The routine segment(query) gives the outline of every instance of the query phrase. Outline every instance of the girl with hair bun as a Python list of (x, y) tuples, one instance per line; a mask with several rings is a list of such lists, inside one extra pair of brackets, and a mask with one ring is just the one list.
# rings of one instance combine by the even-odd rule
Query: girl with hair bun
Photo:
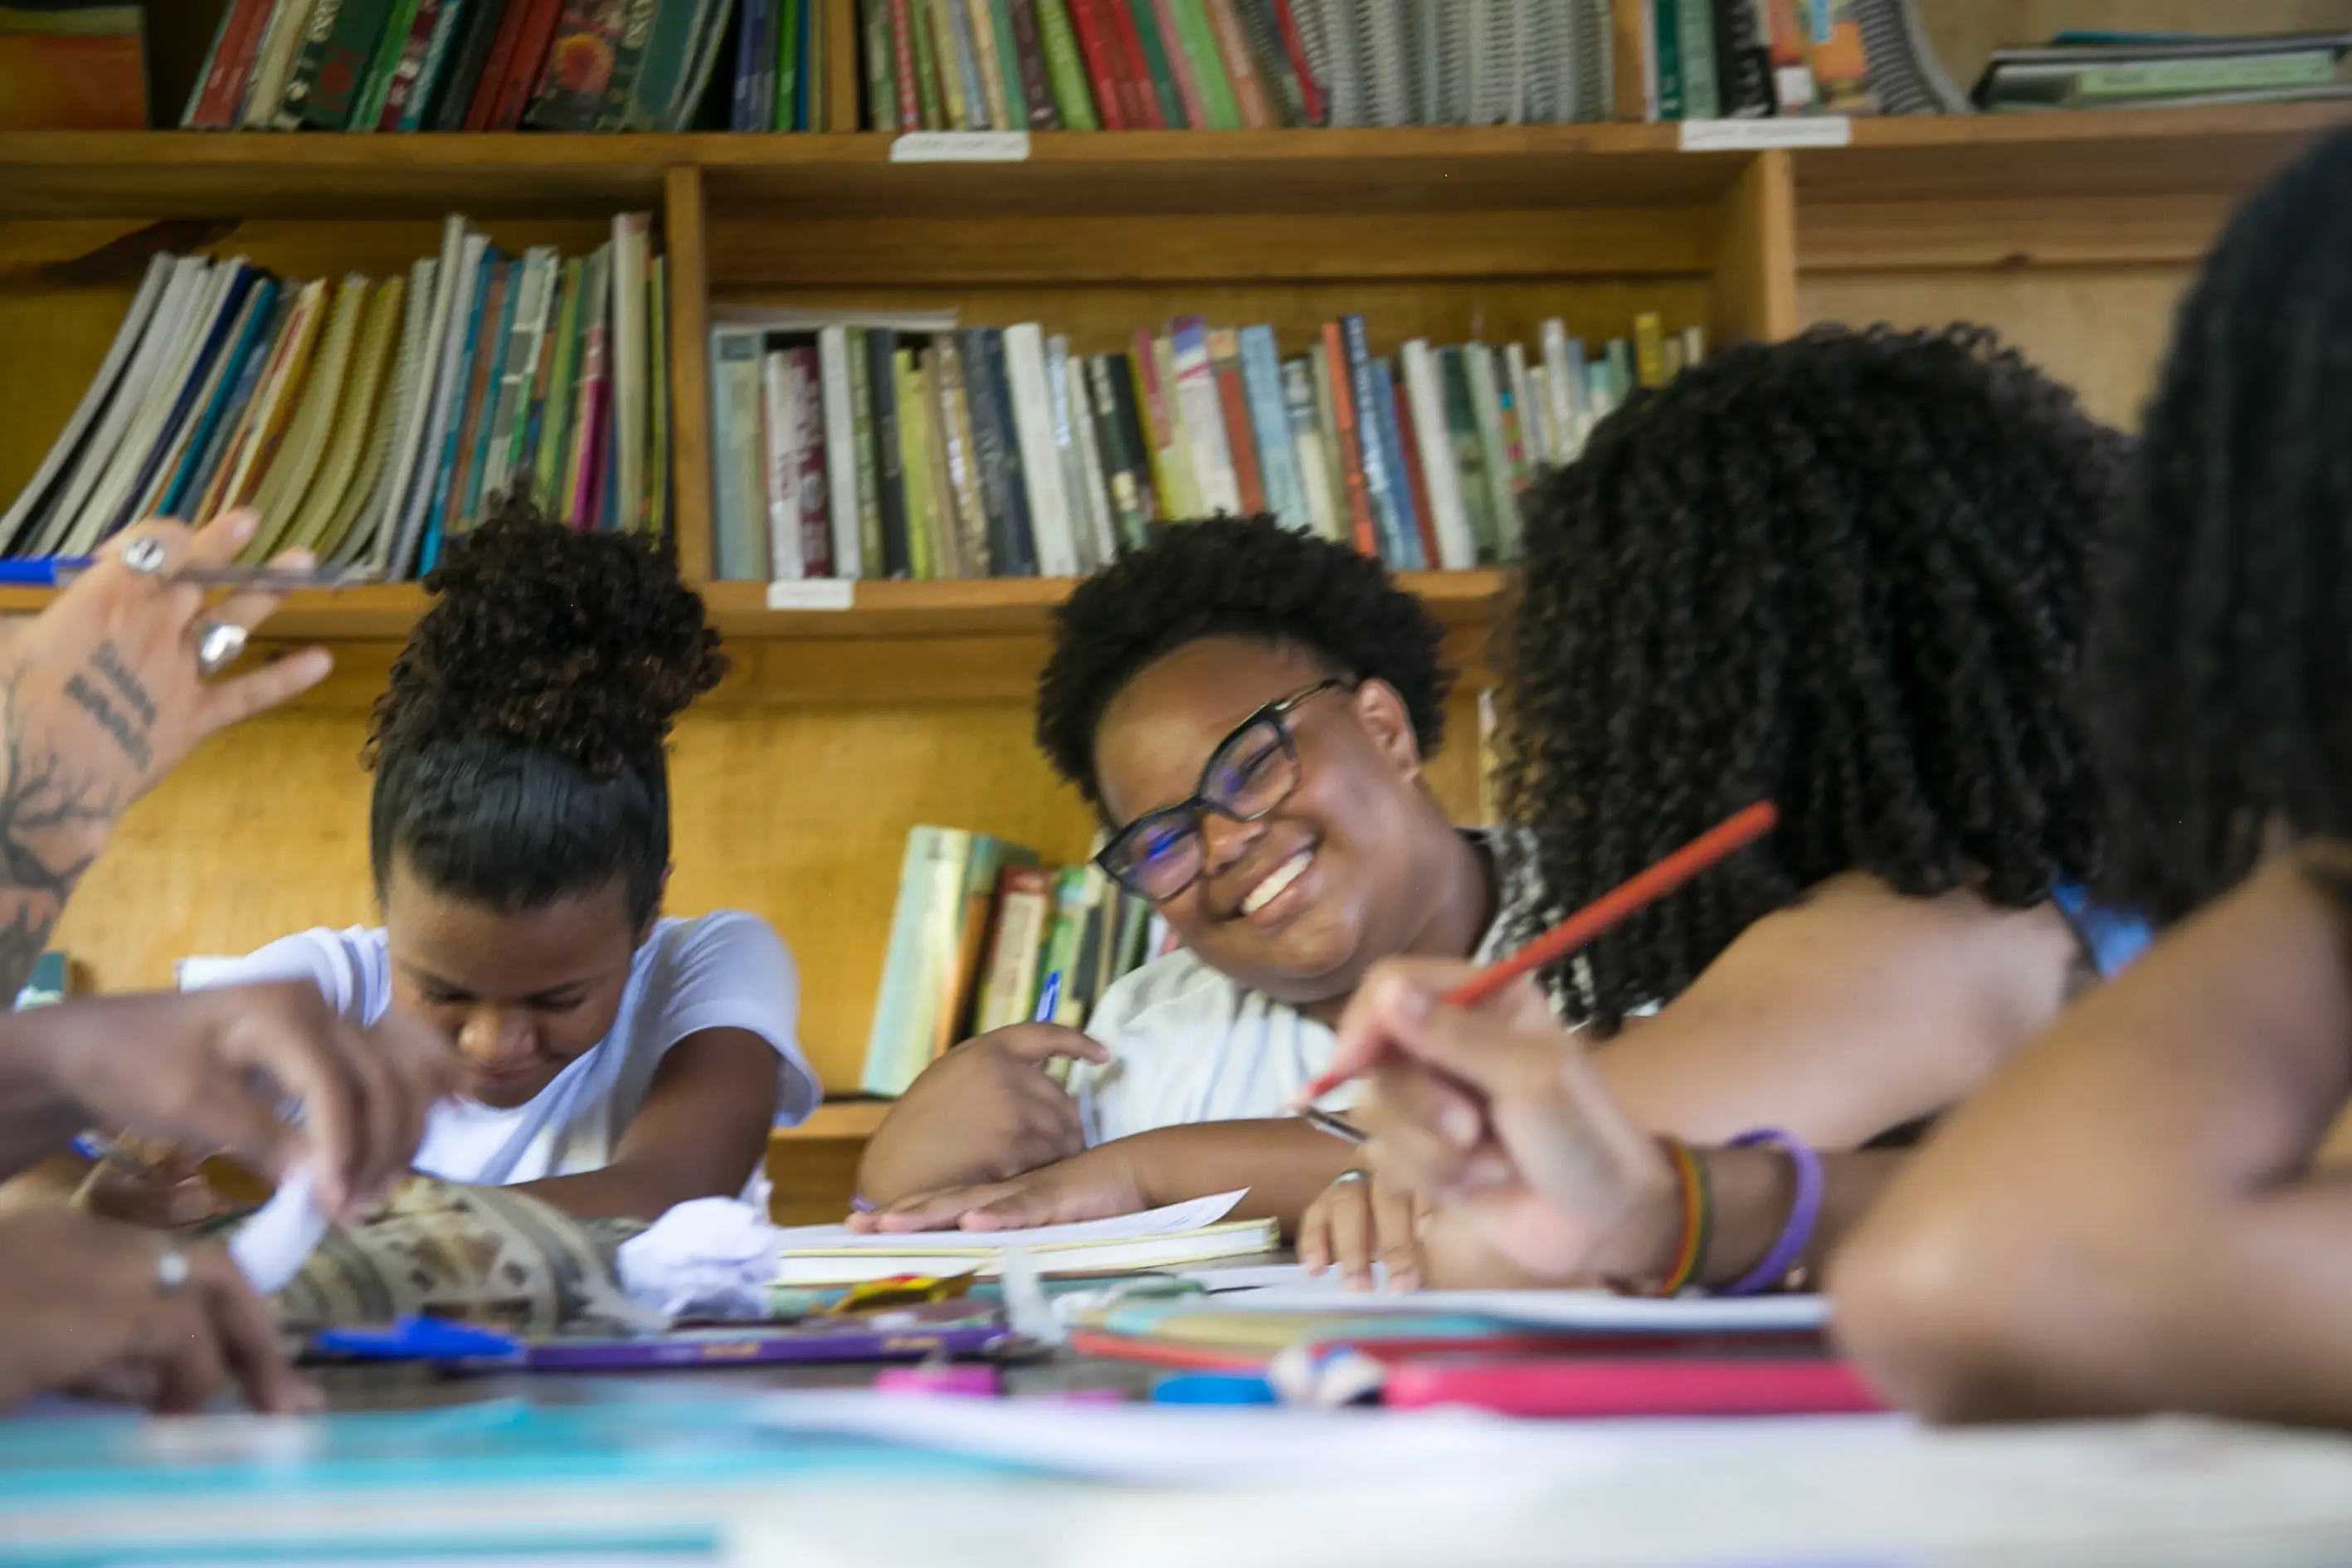
[(521, 1185), (575, 1215), (654, 1218), (679, 1201), (758, 1190), (771, 1124), (804, 1119), (821, 1093), (796, 1045), (797, 975), (787, 948), (761, 919), (733, 910), (684, 920), (659, 916), (671, 851), (665, 742), (676, 716), (724, 673), (717, 633), (671, 563), (633, 536), (574, 533), (517, 502), (451, 545), (425, 584), (436, 598), (395, 663), (370, 727), (372, 868), (383, 925), (294, 933), (204, 978), (208, 985), (310, 979), (341, 1013), (368, 1026), (394, 1008), (432, 1021), (454, 1042), (465, 1064), (462, 1095), (435, 1109), (414, 1167), (460, 1183)]

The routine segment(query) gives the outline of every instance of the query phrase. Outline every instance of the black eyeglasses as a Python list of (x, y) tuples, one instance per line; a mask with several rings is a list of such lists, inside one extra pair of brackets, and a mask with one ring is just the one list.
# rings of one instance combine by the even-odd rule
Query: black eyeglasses
[(1208, 811), (1238, 822), (1258, 821), (1275, 810), (1296, 789), (1301, 774), (1297, 745), (1287, 721), (1292, 713), (1317, 696), (1351, 684), (1333, 678), (1259, 708), (1235, 727), (1215, 749), (1203, 769), (1196, 792), (1187, 800), (1144, 814), (1119, 830), (1096, 857), (1096, 865), (1129, 890), (1155, 903), (1175, 897), (1198, 879), (1207, 861), (1202, 816)]

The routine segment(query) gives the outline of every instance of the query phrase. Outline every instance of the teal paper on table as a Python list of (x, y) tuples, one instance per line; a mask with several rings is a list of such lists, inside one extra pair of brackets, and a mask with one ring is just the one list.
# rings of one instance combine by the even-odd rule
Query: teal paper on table
[(512, 1485), (572, 1482), (649, 1484), (856, 1477), (882, 1479), (988, 1471), (999, 1466), (852, 1439), (795, 1437), (760, 1427), (760, 1398), (650, 1398), (551, 1405), (505, 1399), (430, 1410), (337, 1414), (303, 1419), (229, 1415), (160, 1420), (115, 1414), (35, 1415), (0, 1420), (0, 1541), (7, 1540), (11, 1518), (104, 1499), (220, 1498), (265, 1491), (274, 1500), (348, 1490), (420, 1487), (454, 1491)]

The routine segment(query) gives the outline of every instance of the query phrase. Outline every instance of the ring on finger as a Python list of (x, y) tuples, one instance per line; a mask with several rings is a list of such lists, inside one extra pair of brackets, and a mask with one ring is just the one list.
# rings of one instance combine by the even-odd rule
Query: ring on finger
[(1367, 1172), (1359, 1168), (1351, 1168), (1342, 1173), (1330, 1184), (1334, 1188), (1354, 1183), (1368, 1183), (1370, 1179)]
[(167, 1297), (178, 1294), (190, 1279), (192, 1267), (186, 1251), (175, 1243), (164, 1242), (159, 1247), (156, 1258), (155, 1282), (158, 1293)]
[(236, 661), (247, 644), (249, 634), (247, 628), (235, 622), (205, 622), (199, 628), (197, 641), (197, 658), (200, 672), (206, 676), (215, 675)]
[(163, 573), (167, 563), (167, 552), (162, 541), (152, 534), (143, 534), (128, 542), (122, 550), (121, 558), (124, 565), (132, 572), (144, 576), (157, 576)]

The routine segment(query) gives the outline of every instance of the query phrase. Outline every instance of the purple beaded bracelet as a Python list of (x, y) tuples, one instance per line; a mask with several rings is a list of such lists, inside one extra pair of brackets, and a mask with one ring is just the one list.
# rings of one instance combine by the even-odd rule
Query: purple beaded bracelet
[(1773, 1144), (1788, 1154), (1795, 1170), (1796, 1193), (1787, 1221), (1767, 1255), (1751, 1271), (1717, 1293), (1735, 1297), (1759, 1294), (1775, 1288), (1799, 1265), (1811, 1241), (1818, 1223), (1824, 1185), (1821, 1158), (1811, 1148), (1783, 1131), (1767, 1128), (1744, 1133), (1729, 1141), (1731, 1148)]

